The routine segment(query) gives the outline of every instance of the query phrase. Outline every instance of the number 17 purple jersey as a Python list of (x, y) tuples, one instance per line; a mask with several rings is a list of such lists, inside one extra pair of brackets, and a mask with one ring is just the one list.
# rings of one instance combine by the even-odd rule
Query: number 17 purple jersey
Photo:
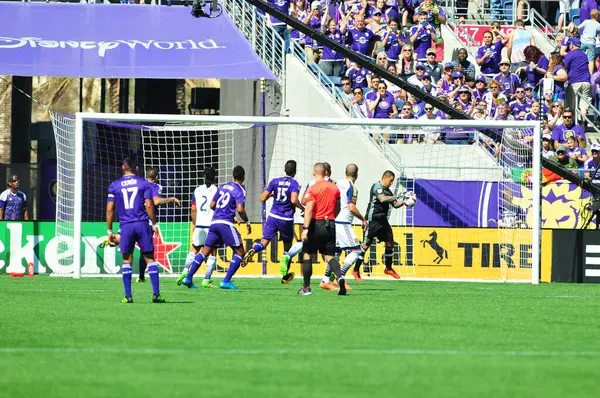
[(266, 189), (266, 191), (273, 193), (273, 198), (274, 198), (272, 206), (269, 213), (281, 219), (293, 220), (295, 207), (291, 200), (291, 192), (299, 193), (299, 183), (293, 178), (288, 176), (282, 177), (276, 178), (270, 181)]
[(107, 202), (116, 202), (117, 210), (121, 225), (132, 222), (143, 221), (148, 221), (149, 217), (145, 205), (145, 199), (153, 200), (153, 192), (151, 183), (140, 177), (133, 175), (126, 175), (115, 181), (109, 186)]
[(220, 186), (213, 197), (212, 201), (216, 202), (216, 204), (211, 224), (221, 222), (233, 223), (236, 212), (236, 208), (238, 204), (245, 205), (245, 189), (239, 184), (234, 182), (230, 182)]

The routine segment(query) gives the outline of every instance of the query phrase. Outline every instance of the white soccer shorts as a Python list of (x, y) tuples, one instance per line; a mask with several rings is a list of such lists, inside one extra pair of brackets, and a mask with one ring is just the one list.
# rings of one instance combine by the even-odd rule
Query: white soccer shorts
[(208, 236), (209, 228), (195, 228), (193, 234), (192, 243), (194, 247), (204, 246), (207, 236)]
[(341, 249), (355, 248), (360, 245), (360, 241), (358, 239), (356, 234), (351, 224), (341, 224), (335, 223), (336, 231), (336, 246)]

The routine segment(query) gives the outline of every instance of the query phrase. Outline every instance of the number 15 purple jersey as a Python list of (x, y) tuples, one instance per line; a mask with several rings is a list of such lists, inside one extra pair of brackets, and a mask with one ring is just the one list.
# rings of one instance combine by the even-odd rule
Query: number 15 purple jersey
[(295, 204), (291, 202), (291, 192), (299, 193), (299, 184), (294, 178), (287, 176), (281, 177), (271, 180), (265, 190), (273, 194), (273, 203), (269, 213), (277, 218), (287, 220), (293, 220), (295, 208)]
[(236, 208), (238, 204), (245, 204), (245, 189), (239, 184), (234, 182), (230, 182), (220, 186), (212, 199), (216, 204), (211, 224), (222, 222), (233, 223), (236, 212)]

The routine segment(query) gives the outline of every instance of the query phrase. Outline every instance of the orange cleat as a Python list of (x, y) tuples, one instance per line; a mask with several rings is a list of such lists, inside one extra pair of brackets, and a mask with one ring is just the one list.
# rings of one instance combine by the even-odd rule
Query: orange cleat
[(331, 283), (325, 283), (321, 281), (320, 285), (320, 289), (321, 288), (325, 290), (336, 291), (339, 289)]
[(346, 290), (348, 291), (352, 290), (352, 289), (346, 281), (344, 281), (345, 283)]
[(357, 271), (353, 271), (352, 273), (354, 278), (356, 282), (363, 282), (363, 279), (361, 277), (359, 272)]
[(392, 276), (395, 279), (400, 279), (401, 277), (394, 271), (396, 270), (390, 269), (385, 269), (384, 274)]

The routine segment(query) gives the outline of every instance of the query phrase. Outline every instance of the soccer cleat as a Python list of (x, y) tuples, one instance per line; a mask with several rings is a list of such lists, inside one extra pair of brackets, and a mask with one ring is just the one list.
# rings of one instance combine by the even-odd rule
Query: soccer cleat
[(353, 271), (352, 274), (356, 282), (363, 282), (363, 280), (360, 275), (359, 271)]
[(204, 279), (202, 282), (202, 287), (205, 288), (214, 288), (215, 286), (212, 281), (208, 279)]
[(197, 288), (193, 283), (191, 280), (186, 277), (185, 277), (182, 282), (183, 285), (191, 289), (195, 289)]
[(146, 282), (145, 278), (139, 278), (139, 276), (136, 280), (136, 283), (144, 283)]
[(303, 295), (305, 296), (313, 294), (310, 287), (304, 287), (298, 291), (297, 294), (299, 295)]
[(238, 290), (238, 289), (233, 282), (221, 282), (220, 287), (222, 289), (235, 290), (233, 291)]
[(294, 278), (296, 273), (292, 272), (284, 276), (281, 280), (281, 284), (287, 284), (291, 282)]
[(291, 259), (289, 255), (285, 254), (281, 257), (280, 264), (280, 271), (283, 277), (285, 277), (288, 273), (289, 266)]
[(245, 254), (240, 264), (240, 267), (245, 267), (252, 259), (252, 258), (256, 253), (254, 249), (252, 248), (245, 253)]
[(184, 270), (177, 280), (176, 282), (178, 286), (181, 286), (184, 279), (187, 277), (188, 273), (188, 269), (184, 269)]
[(108, 240), (104, 240), (99, 246), (100, 248), (104, 248), (110, 245), (110, 241), (107, 239)]
[[(338, 295), (346, 295), (347, 291), (346, 287), (347, 287), (346, 283), (340, 283), (339, 286)], [(343, 282), (345, 282), (344, 280)]]
[(133, 303), (133, 299), (130, 295), (130, 297), (126, 297), (121, 300), (121, 303), (125, 304), (129, 304)]
[(329, 290), (333, 291), (338, 290), (337, 287), (330, 282), (331, 283), (324, 283), (322, 280), (319, 287), (325, 290)]
[(153, 295), (152, 302), (155, 303), (165, 303), (166, 301), (164, 297), (160, 295)]
[(392, 276), (395, 279), (400, 279), (401, 277), (391, 268), (389, 269), (385, 269), (384, 274)]
[(344, 280), (345, 283), (344, 284), (346, 291), (351, 291), (352, 289), (347, 282), (347, 281)]

